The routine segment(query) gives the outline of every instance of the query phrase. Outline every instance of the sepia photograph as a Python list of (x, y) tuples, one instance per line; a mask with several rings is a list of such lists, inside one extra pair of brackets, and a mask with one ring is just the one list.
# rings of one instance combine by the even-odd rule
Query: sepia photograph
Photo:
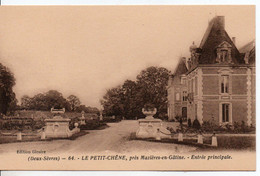
[(0, 6), (0, 164), (0, 170), (89, 170), (168, 171), (256, 171), (256, 94), (255, 5), (126, 5), (124, 6)]

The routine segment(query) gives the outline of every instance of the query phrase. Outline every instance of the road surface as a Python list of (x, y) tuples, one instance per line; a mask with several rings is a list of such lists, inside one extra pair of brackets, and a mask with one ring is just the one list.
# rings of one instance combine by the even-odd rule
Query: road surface
[(3, 153), (7, 154), (8, 152), (15, 153), (19, 150), (25, 150), (29, 151), (36, 150), (41, 150), (46, 151), (49, 153), (62, 153), (66, 152), (73, 153), (132, 153), (142, 152), (155, 153), (161, 152), (166, 153), (179, 153), (188, 152), (196, 150), (196, 147), (193, 147), (185, 145), (173, 144), (165, 143), (153, 142), (138, 140), (130, 140), (130, 135), (138, 129), (138, 122), (134, 120), (125, 120), (118, 123), (108, 123), (109, 127), (105, 129), (101, 130), (92, 130), (88, 131), (89, 133), (74, 140), (62, 140), (44, 141), (28, 142), (14, 143), (4, 144), (0, 144), (0, 154)]

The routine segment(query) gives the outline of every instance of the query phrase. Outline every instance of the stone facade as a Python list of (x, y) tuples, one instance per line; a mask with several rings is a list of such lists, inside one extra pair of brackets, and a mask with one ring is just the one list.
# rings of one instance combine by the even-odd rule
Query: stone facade
[(168, 87), (167, 92), (168, 90), (168, 114), (169, 120), (172, 120), (176, 118), (181, 117), (185, 119), (187, 118), (187, 78), (185, 73), (188, 71), (185, 62), (185, 58), (180, 58), (178, 66), (175, 71), (175, 74), (173, 75), (169, 78)]
[[(255, 125), (255, 51), (254, 42), (249, 45), (241, 51), (238, 51), (233, 41), (229, 37), (224, 28), (224, 17), (218, 16), (211, 21), (199, 47), (194, 44), (190, 47), (191, 57), (186, 61), (187, 69), (187, 73), (182, 73), (182, 77), (186, 78), (186, 85), (179, 85), (177, 82), (171, 81), (175, 78), (170, 78), (168, 89), (169, 96), (168, 97), (169, 112), (179, 112), (181, 108), (176, 106), (176, 99), (172, 96), (179, 90), (187, 90), (187, 101), (185, 105), (181, 105), (187, 107), (187, 118), (189, 118), (193, 121), (197, 118), (201, 123), (213, 120), (221, 125), (227, 123), (231, 124), (244, 121), (248, 125)], [(169, 120), (173, 119), (176, 114), (169, 113)], [(171, 105), (175, 102), (175, 106)]]

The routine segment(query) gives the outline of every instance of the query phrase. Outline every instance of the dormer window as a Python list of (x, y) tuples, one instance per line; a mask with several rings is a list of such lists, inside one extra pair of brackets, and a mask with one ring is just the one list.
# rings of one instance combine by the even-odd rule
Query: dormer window
[(222, 49), (224, 50), (221, 50), (219, 54), (220, 54), (220, 61), (223, 62), (227, 62), (228, 58), (228, 50)]
[(181, 77), (181, 84), (187, 85), (186, 84), (186, 78), (185, 77)]
[(232, 46), (228, 43), (226, 42), (221, 43), (217, 48), (216, 51), (217, 56), (216, 61), (218, 63), (232, 63), (231, 52)]

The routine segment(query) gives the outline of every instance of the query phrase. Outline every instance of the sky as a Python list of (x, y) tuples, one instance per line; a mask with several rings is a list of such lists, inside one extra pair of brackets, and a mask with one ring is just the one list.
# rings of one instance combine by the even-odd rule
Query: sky
[(150, 66), (159, 66), (174, 71), (180, 56), (189, 57), (189, 48), (193, 41), (199, 46), (200, 42), (207, 27), (208, 21), (216, 15), (225, 16), (226, 30), (230, 37), (236, 37), (236, 44), (238, 49), (255, 38), (255, 11), (254, 6), (0, 6), (0, 62), (11, 69), (16, 79), (14, 90), (18, 100), (24, 95), (32, 96), (36, 94), (50, 90), (57, 90), (67, 97), (72, 94), (78, 96), (83, 104), (100, 108), (100, 100), (108, 89), (121, 84), (127, 79), (135, 80), (140, 71)]

